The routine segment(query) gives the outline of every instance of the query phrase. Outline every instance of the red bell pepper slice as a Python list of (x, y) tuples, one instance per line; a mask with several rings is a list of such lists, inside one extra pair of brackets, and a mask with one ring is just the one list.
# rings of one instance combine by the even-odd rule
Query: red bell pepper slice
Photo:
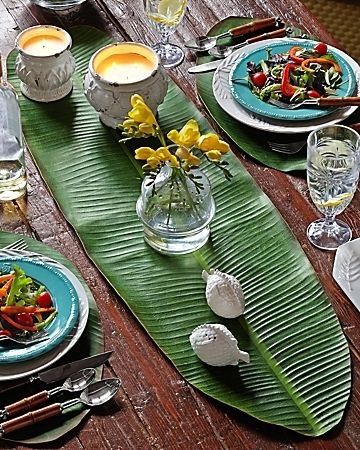
[(22, 325), (11, 319), (7, 314), (1, 313), (1, 317), (7, 322), (15, 328), (17, 329), (24, 330), (32, 332), (36, 332), (37, 330), (38, 329), (34, 326), (28, 326)]
[(308, 71), (313, 72), (313, 70), (308, 67), (311, 63), (317, 63), (321, 65), (332, 65), (337, 73), (342, 73), (342, 69), (341, 68), (337, 63), (332, 60), (331, 60), (324, 58), (310, 58), (305, 60), (301, 63), (301, 65), (302, 69)]
[(295, 94), (298, 89), (296, 86), (291, 85), (290, 80), (290, 72), (293, 70), (297, 69), (297, 65), (293, 63), (289, 63), (285, 65), (285, 66), (282, 73), (281, 90), (282, 94), (286, 97), (291, 97)]
[(304, 60), (305, 59), (297, 56), (296, 57), (296, 52), (300, 50), (302, 50), (302, 48), (297, 46), (295, 46), (291, 48), (290, 47), (289, 54), (290, 59), (296, 63), (301, 64)]

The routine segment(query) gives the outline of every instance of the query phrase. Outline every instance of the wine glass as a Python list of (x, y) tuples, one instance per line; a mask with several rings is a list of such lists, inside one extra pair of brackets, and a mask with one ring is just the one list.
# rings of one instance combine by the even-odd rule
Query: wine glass
[(309, 241), (318, 248), (329, 250), (335, 250), (338, 246), (351, 240), (352, 234), (351, 230), (347, 224), (334, 218), (339, 214), (349, 205), (355, 193), (359, 176), (359, 167), (360, 137), (353, 129), (340, 125), (331, 125), (314, 130), (309, 136), (307, 142), (308, 149), (307, 158), (307, 180), (311, 198), (318, 209), (325, 217), (312, 222), (308, 227), (307, 234)]
[(179, 46), (169, 43), (169, 38), (181, 21), (184, 15), (186, 8), (187, 0), (144, 0), (144, 4), (145, 12), (152, 28), (153, 28), (160, 34), (161, 40), (160, 42), (152, 46), (152, 47), (159, 56), (163, 66), (167, 68), (174, 67), (180, 64), (184, 58), (184, 52)]

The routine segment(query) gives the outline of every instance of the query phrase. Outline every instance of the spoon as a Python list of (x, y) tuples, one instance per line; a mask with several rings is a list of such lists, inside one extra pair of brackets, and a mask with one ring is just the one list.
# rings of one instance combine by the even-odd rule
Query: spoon
[(264, 33), (258, 36), (248, 39), (241, 43), (231, 46), (219, 45), (215, 46), (208, 51), (210, 55), (219, 59), (222, 59), (227, 57), (236, 50), (245, 46), (252, 43), (267, 39), (274, 38), (284, 37), (290, 33), (289, 30), (284, 27), (269, 33)]
[(270, 18), (253, 21), (244, 25), (239, 26), (231, 29), (223, 33), (219, 34), (215, 36), (200, 36), (185, 42), (185, 47), (198, 51), (206, 51), (210, 49), (215, 46), (218, 39), (226, 37), (235, 37), (256, 32), (257, 31), (273, 26), (274, 26), (278, 23), (282, 23), (280, 19), (273, 17)]
[(0, 438), (4, 435), (13, 431), (24, 428), (38, 422), (45, 421), (51, 417), (60, 415), (64, 410), (80, 403), (87, 406), (92, 407), (102, 405), (111, 399), (118, 391), (121, 385), (121, 381), (115, 377), (111, 379), (105, 379), (92, 384), (81, 393), (80, 397), (76, 399), (72, 399), (62, 403), (56, 403), (9, 420), (0, 424)]
[(92, 368), (87, 368), (75, 373), (66, 379), (62, 386), (54, 388), (50, 390), (45, 390), (32, 396), (23, 399), (17, 402), (7, 406), (2, 410), (0, 410), (0, 420), (4, 420), (8, 417), (11, 417), (25, 411), (30, 411), (36, 406), (44, 403), (51, 397), (62, 391), (75, 392), (84, 390), (93, 380), (97, 371)]

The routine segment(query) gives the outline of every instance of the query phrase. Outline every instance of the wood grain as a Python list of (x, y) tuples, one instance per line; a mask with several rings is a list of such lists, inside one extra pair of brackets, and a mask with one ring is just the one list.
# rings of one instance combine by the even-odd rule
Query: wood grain
[[(106, 340), (106, 349), (114, 349), (114, 355), (105, 370), (105, 375), (122, 378), (123, 387), (113, 403), (99, 409), (79, 428), (54, 445), (53, 448), (78, 449), (271, 449), (359, 449), (360, 386), (359, 373), (360, 360), (359, 315), (330, 276), (334, 254), (317, 250), (308, 243), (305, 232), (308, 223), (316, 217), (317, 213), (309, 198), (303, 174), (288, 175), (262, 166), (243, 154), (239, 148), (233, 147), (240, 160), (277, 207), (312, 263), (332, 302), (349, 342), (354, 370), (352, 397), (343, 422), (326, 437), (310, 439), (273, 426), (269, 426), (206, 398), (187, 384), (157, 348), (91, 262), (85, 253), (79, 240), (62, 215), (28, 154), (27, 159), (29, 190), (27, 199), (0, 206), (0, 229), (31, 236), (60, 251), (76, 265), (92, 291), (99, 307)], [(30, 4), (24, 0), (0, 0), (0, 51), (5, 54), (13, 47), (14, 39), (19, 31), (36, 24), (56, 24), (67, 29), (73, 25), (88, 24), (107, 31), (114, 40), (131, 40), (153, 44), (157, 39), (156, 33), (150, 29), (145, 19), (141, 0), (127, 1), (135, 15), (129, 20), (122, 19), (118, 0), (89, 0), (76, 12), (59, 15)], [(195, 35), (204, 34), (219, 20), (231, 15), (251, 17), (267, 17), (275, 15), (316, 35), (333, 46), (337, 43), (298, 0), (283, 2), (272, 0), (205, 0), (201, 1), (189, 0), (188, 10), (183, 21), (171, 39), (180, 45)], [(194, 55), (187, 51), (184, 64), (168, 73), (205, 115), (196, 93), (194, 79), (186, 71), (194, 62)], [(358, 213), (360, 201), (358, 192), (343, 218), (352, 226), (355, 237), (359, 236), (360, 220)], [(1, 448), (28, 448), (21, 446), (7, 445), (2, 442)]]

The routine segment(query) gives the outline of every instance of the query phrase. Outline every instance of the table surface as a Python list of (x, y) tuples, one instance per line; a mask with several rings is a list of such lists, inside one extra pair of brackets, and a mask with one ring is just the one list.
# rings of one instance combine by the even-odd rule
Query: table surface
[[(35, 238), (60, 251), (76, 265), (92, 291), (100, 310), (105, 336), (106, 349), (114, 349), (114, 355), (105, 369), (105, 376), (119, 376), (124, 384), (115, 403), (94, 413), (77, 429), (55, 446), (70, 449), (205, 449), (353, 449), (360, 448), (359, 424), (360, 410), (360, 355), (359, 314), (337, 286), (331, 275), (334, 253), (317, 250), (308, 243), (305, 233), (308, 224), (318, 216), (309, 198), (306, 183), (302, 176), (290, 175), (267, 168), (252, 160), (232, 145), (240, 160), (279, 210), (311, 261), (330, 299), (349, 342), (353, 368), (352, 394), (342, 423), (324, 437), (311, 439), (275, 426), (269, 426), (246, 415), (223, 406), (208, 398), (190, 386), (160, 352), (121, 300), (109, 286), (86, 255), (75, 233), (63, 217), (30, 157), (27, 155), (29, 186), (27, 199), (1, 206), (0, 222), (1, 230), (24, 234)], [(144, 19), (141, 0), (127, 1), (134, 13), (133, 19), (122, 20), (118, 0), (89, 0), (78, 13), (57, 15), (22, 0), (0, 0), (0, 51), (5, 54), (13, 47), (15, 38), (21, 30), (39, 23), (60, 25), (64, 28), (80, 24), (92, 25), (108, 32), (114, 39), (155, 43), (157, 36), (149, 29)], [(332, 45), (337, 44), (321, 25), (298, 0), (279, 1), (275, 0), (189, 0), (188, 12), (171, 41), (181, 44), (194, 35), (204, 34), (219, 20), (231, 15), (254, 17), (278, 16), (311, 32)], [(194, 56), (188, 51), (184, 63), (168, 73), (206, 116), (207, 115), (197, 96), (193, 76), (188, 75), (187, 70), (194, 62)], [(345, 221), (350, 224), (355, 237), (359, 237), (360, 219), (360, 196), (358, 192), (343, 216)]]

